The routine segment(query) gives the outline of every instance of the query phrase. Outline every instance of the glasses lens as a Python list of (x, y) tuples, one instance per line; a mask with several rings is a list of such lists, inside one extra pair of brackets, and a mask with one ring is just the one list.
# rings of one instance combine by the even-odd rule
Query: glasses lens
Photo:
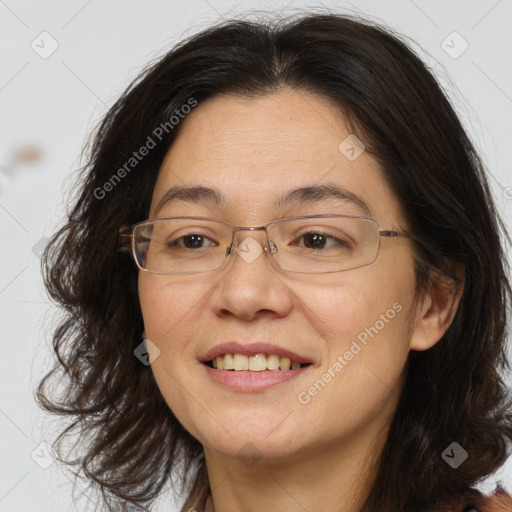
[(336, 272), (360, 267), (372, 263), (378, 255), (380, 234), (378, 224), (371, 219), (336, 216), (331, 217), (315, 217), (278, 221), (269, 225), (267, 230), (269, 239), (279, 248), (273, 257), (282, 269), (296, 272), (317, 273)]
[(134, 228), (134, 255), (139, 267), (150, 272), (171, 274), (203, 272), (214, 269), (221, 265), (224, 259), (226, 248), (231, 241), (231, 228), (219, 221), (206, 220), (191, 218), (184, 218), (180, 219), (160, 219), (140, 224)]
[[(373, 219), (337, 216), (316, 216), (312, 217), (277, 221), (268, 225), (267, 231), (269, 240), (278, 248), (272, 253), (277, 263), (282, 269), (294, 272), (313, 273), (337, 272), (356, 268), (373, 263), (378, 255), (380, 235), (378, 224)], [(229, 226), (221, 221), (192, 218), (179, 218), (177, 219), (158, 219), (141, 223), (134, 228), (133, 237), (135, 260), (140, 268), (154, 273), (169, 274), (182, 274), (204, 272), (221, 267), (226, 255), (226, 250), (232, 239), (232, 232)]]

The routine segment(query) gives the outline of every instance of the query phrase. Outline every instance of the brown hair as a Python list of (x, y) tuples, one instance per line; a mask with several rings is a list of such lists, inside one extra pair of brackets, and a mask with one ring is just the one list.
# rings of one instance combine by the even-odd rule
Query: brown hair
[[(507, 458), (507, 444), (512, 438), (512, 406), (499, 372), (510, 369), (504, 353), (511, 293), (501, 235), (510, 241), (494, 205), (481, 162), (447, 98), (421, 60), (395, 34), (369, 22), (335, 14), (311, 15), (272, 22), (230, 21), (214, 26), (184, 41), (146, 69), (107, 113), (96, 133), (79, 185), (79, 194), (66, 223), (52, 239), (43, 256), (44, 280), (51, 298), (64, 308), (66, 316), (54, 334), (53, 343), (58, 362), (38, 387), (38, 400), (47, 411), (67, 416), (73, 420), (59, 438), (59, 443), (75, 434), (81, 436), (80, 449), (60, 456), (97, 486), (108, 509), (138, 510), (153, 503), (177, 466), (190, 489), (190, 503), (202, 506), (209, 490), (201, 444), (182, 427), (164, 401), (149, 367), (142, 365), (132, 352), (140, 344), (143, 324), (137, 293), (137, 272), (128, 256), (117, 251), (119, 227), (147, 219), (153, 188), (162, 160), (185, 120), (170, 129), (168, 120), (192, 99), (199, 102), (225, 92), (252, 97), (288, 87), (312, 92), (332, 100), (357, 130), (358, 135), (381, 166), (389, 184), (399, 198), (414, 238), (418, 291), (428, 289), (432, 269), (456, 279), (445, 262), (448, 257), (463, 264), (465, 271), (463, 295), (454, 321), (440, 342), (428, 351), (410, 353), (406, 381), (374, 482), (364, 511), (424, 512), (443, 500), (470, 489), (478, 480), (496, 470)], [(455, 440), (471, 455), (456, 471), (443, 461), (440, 453)], [(155, 147), (133, 167), (125, 167), (132, 155), (163, 124), (167, 123)], [(66, 393), (58, 396), (47, 387), (60, 377)], [(113, 183), (112, 178), (124, 165), (125, 173)]]

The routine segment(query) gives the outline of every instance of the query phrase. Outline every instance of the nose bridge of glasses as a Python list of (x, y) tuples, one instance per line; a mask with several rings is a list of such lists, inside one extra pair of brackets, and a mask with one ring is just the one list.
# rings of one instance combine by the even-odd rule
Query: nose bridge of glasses
[[(240, 246), (246, 239), (251, 238), (257, 242), (261, 246), (264, 251), (268, 252), (267, 243), (267, 226), (260, 226), (256, 227), (233, 227), (233, 239), (232, 243), (234, 247)], [(236, 236), (241, 232), (250, 232), (243, 236)], [(271, 252), (274, 252), (274, 248), (271, 242)], [(257, 234), (258, 231), (264, 233)]]

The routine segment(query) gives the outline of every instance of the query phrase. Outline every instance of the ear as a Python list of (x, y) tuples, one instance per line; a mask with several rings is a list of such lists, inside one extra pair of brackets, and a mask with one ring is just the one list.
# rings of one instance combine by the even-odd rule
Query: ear
[(418, 302), (416, 306), (416, 310), (410, 343), (410, 349), (420, 351), (428, 350), (440, 340), (451, 324), (455, 316), (463, 291), (463, 266), (451, 266), (456, 275), (461, 281), (459, 285), (452, 279), (445, 275), (435, 272), (431, 272), (431, 283), (430, 288)]
[(142, 333), (142, 339), (145, 340), (146, 338), (146, 334), (145, 329)]

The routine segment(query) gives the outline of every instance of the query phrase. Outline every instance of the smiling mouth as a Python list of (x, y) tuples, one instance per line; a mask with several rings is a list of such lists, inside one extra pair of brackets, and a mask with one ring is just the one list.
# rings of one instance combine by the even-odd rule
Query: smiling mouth
[(303, 363), (292, 361), (288, 357), (280, 356), (276, 354), (268, 354), (260, 353), (249, 356), (245, 354), (231, 353), (226, 353), (203, 363), (211, 368), (219, 370), (263, 372), (266, 371), (280, 371), (297, 370), (311, 365), (311, 363)]

